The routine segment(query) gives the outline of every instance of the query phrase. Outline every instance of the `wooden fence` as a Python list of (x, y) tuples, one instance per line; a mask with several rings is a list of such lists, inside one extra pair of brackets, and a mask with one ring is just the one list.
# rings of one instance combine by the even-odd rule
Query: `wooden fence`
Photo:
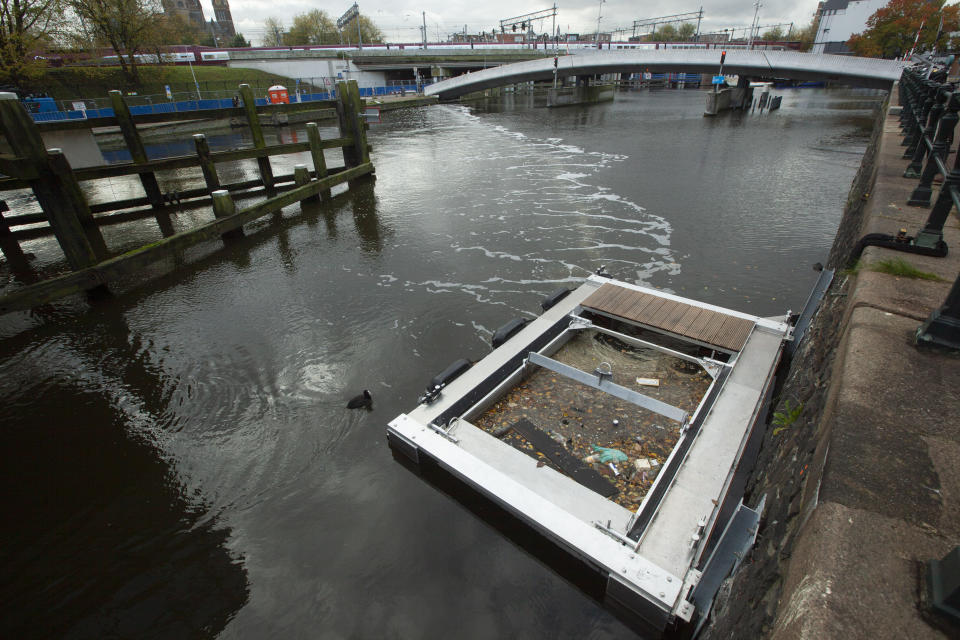
[[(70, 121), (57, 127), (119, 125), (133, 162), (86, 168), (72, 169), (61, 149), (46, 149), (38, 126), (13, 94), (0, 94), (0, 129), (13, 153), (0, 155), (0, 172), (10, 177), (0, 180), (0, 191), (32, 188), (43, 214), (5, 215), (7, 205), (0, 206), (0, 248), (13, 268), (27, 265), (17, 239), (53, 232), (64, 254), (71, 273), (27, 285), (0, 297), (0, 313), (28, 309), (74, 293), (95, 290), (104, 291), (109, 280), (137, 272), (145, 266), (220, 235), (225, 241), (242, 234), (243, 225), (302, 200), (330, 197), (332, 187), (373, 173), (357, 82), (351, 81), (337, 84), (337, 99), (327, 104), (311, 103), (313, 108), (334, 108), (339, 122), (340, 138), (322, 140), (316, 123), (306, 123), (308, 141), (267, 146), (250, 86), (240, 85), (242, 108), (217, 110), (235, 118), (241, 112), (249, 125), (254, 148), (211, 153), (204, 134), (193, 135), (196, 155), (149, 160), (137, 128), (141, 123), (185, 119), (183, 114), (154, 114), (132, 117), (120, 92), (110, 92), (116, 117), (99, 119), (112, 122)], [(111, 256), (99, 226), (144, 216), (153, 215), (164, 239), (119, 255)], [(144, 196), (90, 205), (78, 182), (119, 176), (138, 176)], [(169, 215), (184, 200), (213, 204), (214, 221), (175, 234)], [(157, 182), (156, 172), (199, 167), (206, 185), (202, 188), (164, 193)], [(256, 158), (260, 178), (229, 184), (221, 184), (216, 164)], [(274, 176), (270, 156), (310, 152), (314, 171), (298, 164), (293, 174)], [(264, 192), (268, 199), (237, 211), (233, 195)], [(342, 148), (344, 167), (327, 168), (323, 151), (329, 148)], [(45, 222), (39, 229), (13, 230), (18, 226)], [(291, 110), (302, 110), (301, 105), (290, 105)], [(274, 111), (288, 105), (273, 105)]]

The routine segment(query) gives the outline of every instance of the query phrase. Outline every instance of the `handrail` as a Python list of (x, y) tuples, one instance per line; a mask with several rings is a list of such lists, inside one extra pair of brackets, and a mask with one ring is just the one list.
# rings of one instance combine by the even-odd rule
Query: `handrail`
[[(913, 69), (904, 69), (898, 89), (902, 109), (900, 122), (905, 137), (902, 145), (908, 147), (903, 157), (911, 159), (903, 177), (920, 179), (908, 201), (907, 205), (931, 209), (924, 225), (914, 236), (871, 234), (860, 241), (856, 256), (865, 246), (874, 245), (907, 252), (942, 257), (947, 255), (947, 246), (943, 239), (943, 228), (951, 212), (960, 210), (960, 148), (956, 149), (952, 167), (947, 161), (960, 117), (960, 90), (952, 84), (938, 82)], [(960, 351), (960, 273), (943, 303), (917, 330), (915, 344)], [(944, 178), (935, 201), (933, 197), (933, 181), (938, 174)]]

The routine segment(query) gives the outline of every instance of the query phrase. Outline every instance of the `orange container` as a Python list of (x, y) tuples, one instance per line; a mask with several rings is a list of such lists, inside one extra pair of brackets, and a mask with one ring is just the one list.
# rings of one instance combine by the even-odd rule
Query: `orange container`
[(271, 104), (289, 104), (289, 98), (287, 88), (281, 85), (274, 85), (269, 88), (268, 91), (269, 100)]

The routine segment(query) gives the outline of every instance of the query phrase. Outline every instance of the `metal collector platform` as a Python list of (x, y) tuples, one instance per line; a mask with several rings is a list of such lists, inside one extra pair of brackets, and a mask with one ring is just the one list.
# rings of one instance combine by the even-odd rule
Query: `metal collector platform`
[[(741, 505), (743, 461), (749, 458), (755, 424), (763, 413), (790, 326), (783, 320), (761, 318), (604, 277), (594, 276), (442, 389), (437, 398), (393, 419), (387, 428), (389, 444), (416, 464), (428, 458), (606, 578), (605, 602), (640, 619), (644, 625), (661, 631), (692, 618), (712, 600), (696, 590), (702, 575), (710, 573), (710, 590), (719, 571), (729, 572), (731, 540), (723, 540), (725, 530), (741, 538), (733, 547), (752, 542), (757, 514)], [(635, 510), (625, 508), (472, 424), (472, 420), (526, 377), (532, 367), (543, 367), (675, 421), (678, 439), (643, 501)], [(691, 414), (632, 389), (623, 381), (559, 364), (550, 357), (579, 331), (603, 332), (629, 344), (670, 353), (699, 364), (711, 377), (710, 387)], [(697, 347), (699, 356), (670, 349), (678, 341)]]

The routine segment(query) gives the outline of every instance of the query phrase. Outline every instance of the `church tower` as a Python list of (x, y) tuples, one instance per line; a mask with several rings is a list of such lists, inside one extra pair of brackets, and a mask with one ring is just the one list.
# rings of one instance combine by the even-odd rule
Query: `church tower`
[(212, 0), (216, 23), (218, 32), (223, 35), (231, 38), (236, 34), (228, 2), (228, 0)]

